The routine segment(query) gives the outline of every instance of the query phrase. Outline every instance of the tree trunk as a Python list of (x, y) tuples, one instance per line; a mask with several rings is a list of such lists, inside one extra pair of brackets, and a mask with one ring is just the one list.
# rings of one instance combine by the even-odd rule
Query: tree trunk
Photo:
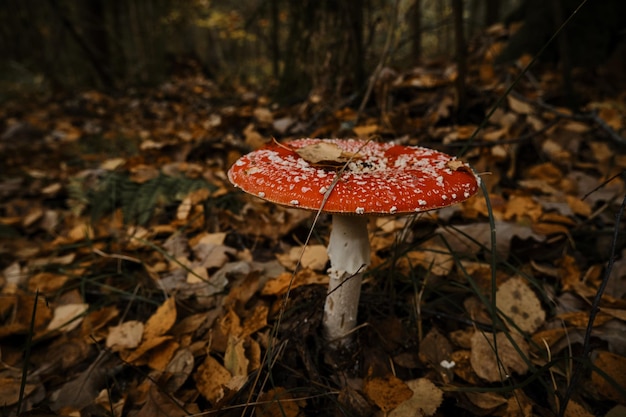
[(416, 65), (420, 63), (422, 56), (422, 0), (414, 0), (410, 16), (411, 38), (412, 61)]
[(467, 116), (467, 94), (466, 87), (467, 65), (467, 54), (465, 42), (463, 14), (464, 9), (463, 0), (452, 0), (453, 7), (456, 57), (457, 67), (457, 78), (455, 84), (457, 96), (457, 116), (460, 123), (464, 123)]

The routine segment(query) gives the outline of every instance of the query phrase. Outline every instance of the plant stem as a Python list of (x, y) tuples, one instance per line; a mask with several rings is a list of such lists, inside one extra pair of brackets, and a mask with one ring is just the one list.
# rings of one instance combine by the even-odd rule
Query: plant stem
[(368, 222), (367, 217), (357, 216), (334, 215), (328, 250), (331, 266), (328, 272), (330, 278), (329, 287), (324, 310), (324, 326), (326, 338), (330, 341), (333, 348), (346, 347), (350, 342), (349, 335), (356, 326), (363, 271), (370, 264), (370, 247), (367, 226)]

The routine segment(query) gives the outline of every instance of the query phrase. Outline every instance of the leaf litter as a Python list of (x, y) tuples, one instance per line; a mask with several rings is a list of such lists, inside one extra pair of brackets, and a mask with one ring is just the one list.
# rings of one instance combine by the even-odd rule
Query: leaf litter
[[(349, 135), (375, 135), (413, 145), (470, 146), (465, 158), (481, 175), (490, 203), (481, 195), (453, 208), (406, 219), (375, 219), (371, 223), (373, 271), (367, 275), (354, 350), (330, 354), (319, 328), (326, 285), (326, 242), (317, 236), (302, 250), (311, 222), (310, 214), (271, 205), (239, 194), (225, 180), (225, 170), (248, 148), (263, 146), (272, 135), (280, 140), (306, 136), (346, 136), (336, 128), (356, 116), (352, 108), (337, 108), (330, 112), (317, 101), (279, 109), (264, 97), (219, 107), (222, 92), (209, 81), (197, 77), (172, 81), (143, 95), (112, 97), (94, 90), (51, 103), (40, 101), (19, 102), (0, 110), (3, 131), (0, 218), (0, 397), (10, 416), (16, 412), (23, 381), (22, 411), (44, 405), (60, 416), (94, 411), (116, 415), (187, 415), (204, 412), (224, 415), (301, 416), (328, 410), (327, 415), (528, 415), (557, 413), (560, 391), (573, 367), (570, 357), (585, 343), (590, 304), (602, 284), (611, 247), (610, 232), (624, 227), (614, 219), (624, 190), (625, 155), (612, 138), (624, 135), (626, 115), (618, 100), (591, 95), (583, 112), (596, 112), (604, 125), (535, 99), (543, 93), (534, 83), (522, 81), (475, 138), (476, 124), (452, 125), (454, 98), (451, 72), (446, 66), (392, 75), (393, 87), (387, 93), (412, 100), (379, 112), (369, 108)], [(591, 332), (591, 368), (564, 415), (604, 415), (624, 404), (626, 339), (622, 242)], [(507, 82), (484, 59), (473, 81), (483, 96), (496, 101)], [(300, 150), (307, 161), (335, 170), (358, 156), (330, 147)], [(21, 125), (32, 126), (32, 140), (47, 152), (29, 152), (9, 140)], [(176, 106), (164, 106), (163, 89), (176, 90), (182, 99)], [(76, 98), (85, 105), (81, 117), (70, 111)], [(81, 162), (70, 166), (56, 162), (70, 156)], [(559, 77), (551, 69), (542, 69), (538, 77)], [(299, 121), (318, 116), (309, 128)], [(328, 220), (322, 217), (317, 228), (328, 228)], [(120, 145), (111, 152), (104, 142)], [(392, 133), (389, 120), (399, 120)], [(493, 246), (491, 218), (497, 240)]]

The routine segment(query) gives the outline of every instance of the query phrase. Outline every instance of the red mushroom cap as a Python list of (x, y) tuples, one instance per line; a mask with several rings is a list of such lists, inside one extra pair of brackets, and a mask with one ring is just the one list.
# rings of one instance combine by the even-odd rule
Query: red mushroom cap
[(274, 143), (245, 155), (235, 162), (228, 172), (229, 181), (244, 191), (271, 202), (286, 206), (315, 210), (320, 209), (326, 192), (331, 186), (339, 171), (307, 162), (295, 151), (304, 147), (324, 142), (334, 144), (348, 154), (356, 154), (341, 174), (322, 210), (329, 213), (383, 215), (421, 212), (445, 207), (465, 200), (477, 192), (480, 180), (467, 165), (444, 153), (423, 147), (404, 146), (388, 143), (367, 142), (354, 139), (299, 139), (281, 145)]

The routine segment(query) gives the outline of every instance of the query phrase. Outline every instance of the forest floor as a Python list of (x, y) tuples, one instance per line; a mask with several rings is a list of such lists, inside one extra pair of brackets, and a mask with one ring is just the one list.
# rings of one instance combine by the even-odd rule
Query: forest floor
[[(609, 92), (575, 77), (581, 107), (575, 112), (558, 104), (563, 96), (559, 73), (548, 68), (532, 69), (505, 95), (520, 69), (493, 69), (487, 47), (471, 54), (466, 121), (458, 123), (452, 63), (438, 63), (398, 74), (386, 69), (363, 113), (357, 113), (358, 103), (329, 101), (315, 93), (296, 105), (282, 106), (248, 88), (224, 89), (199, 76), (175, 78), (154, 89), (138, 89), (119, 96), (93, 91), (42, 100), (15, 99), (0, 107), (0, 400), (4, 415), (180, 416), (193, 415), (245, 416), (555, 416), (626, 415), (626, 263), (622, 216), (626, 162), (626, 91)], [(321, 334), (321, 320), (327, 281), (325, 248), (331, 222), (323, 214), (314, 225), (314, 213), (275, 206), (236, 190), (226, 179), (226, 171), (238, 157), (274, 138), (280, 141), (302, 137), (356, 137), (432, 147), (462, 157), (482, 177), (483, 191), (460, 205), (421, 215), (371, 219), (372, 264), (364, 280), (357, 328), (350, 350), (332, 351)], [(312, 227), (313, 233), (304, 257), (299, 257)]]

